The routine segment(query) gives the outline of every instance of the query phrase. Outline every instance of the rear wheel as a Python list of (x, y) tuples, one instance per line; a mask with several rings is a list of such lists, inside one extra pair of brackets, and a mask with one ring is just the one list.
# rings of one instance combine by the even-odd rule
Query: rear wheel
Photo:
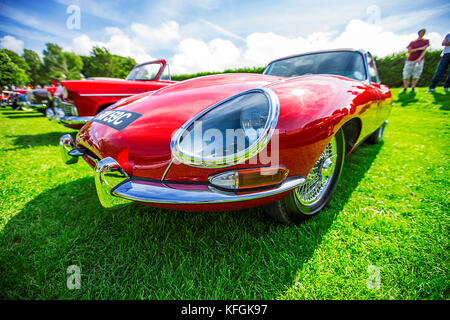
[(265, 211), (274, 218), (285, 224), (294, 225), (318, 213), (328, 202), (341, 174), (344, 160), (345, 148), (344, 136), (342, 130), (339, 130), (331, 140), (308, 175), (305, 182), (294, 190), (286, 197), (274, 203), (265, 206)]

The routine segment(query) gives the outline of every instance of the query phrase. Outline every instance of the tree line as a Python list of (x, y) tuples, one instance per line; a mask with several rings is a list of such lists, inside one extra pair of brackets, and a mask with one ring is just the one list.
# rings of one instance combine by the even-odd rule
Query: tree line
[(59, 45), (52, 43), (47, 43), (43, 53), (43, 59), (34, 51), (29, 49), (24, 49), (22, 56), (9, 49), (0, 49), (0, 86), (25, 86), (29, 84), (33, 86), (50, 84), (52, 79), (59, 80), (72, 80), (91, 77), (101, 77), (124, 78), (128, 75), (129, 71), (136, 65), (136, 61), (132, 58), (115, 55), (110, 53), (106, 48), (94, 47), (88, 56), (78, 55), (71, 52), (65, 52)]
[[(63, 51), (61, 47), (53, 43), (47, 43), (43, 53), (43, 60), (34, 50), (24, 49), (21, 56), (9, 49), (0, 49), (0, 86), (8, 85), (21, 86), (29, 84), (33, 86), (50, 84), (52, 79), (63, 80), (80, 79), (84, 77), (102, 77), (125, 78), (137, 62), (132, 58), (112, 54), (105, 48), (93, 47), (89, 55), (85, 56)], [(392, 87), (402, 87), (402, 70), (407, 53), (396, 53), (382, 58), (375, 57), (381, 82)], [(418, 86), (428, 86), (430, 83), (440, 59), (441, 50), (426, 51), (424, 69)], [(265, 67), (254, 67), (250, 68), (230, 69), (219, 72), (205, 72), (193, 74), (173, 75), (171, 79), (179, 81), (200, 76), (222, 73), (262, 73)]]

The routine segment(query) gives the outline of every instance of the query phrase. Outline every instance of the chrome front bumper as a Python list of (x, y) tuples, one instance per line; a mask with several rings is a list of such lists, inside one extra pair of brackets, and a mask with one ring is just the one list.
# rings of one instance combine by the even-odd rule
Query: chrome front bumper
[(34, 109), (43, 109), (49, 107), (45, 104), (35, 104), (28, 102), (30, 101), (27, 101), (23, 102), (18, 102), (19, 105), (23, 107), (28, 107)]
[(64, 116), (66, 117), (56, 118), (54, 119), (58, 121), (58, 122), (64, 125), (83, 125), (91, 121), (92, 121), (93, 117), (91, 116), (78, 117), (76, 116)]
[(65, 102), (58, 98), (56, 98), (54, 102), (54, 107), (47, 110), (46, 115), (50, 120), (53, 120), (67, 126), (74, 126), (83, 125), (93, 120), (93, 116), (78, 116), (78, 112), (76, 107), (69, 103)]
[(130, 177), (113, 158), (109, 157), (99, 160), (95, 159), (84, 152), (76, 149), (72, 137), (68, 134), (61, 137), (60, 141), (61, 151), (61, 155), (64, 163), (68, 164), (77, 163), (79, 156), (85, 156), (95, 163), (95, 183), (98, 196), (102, 205), (107, 208), (112, 207), (133, 201), (146, 203), (159, 204), (181, 205), (218, 204), (245, 201), (272, 196), (294, 189), (305, 182), (305, 177), (301, 176), (290, 177), (286, 179), (279, 185), (271, 189), (260, 190), (250, 193), (238, 193), (230, 191), (224, 191), (217, 189), (210, 185), (196, 185), (185, 183), (171, 183), (160, 181), (151, 181)]

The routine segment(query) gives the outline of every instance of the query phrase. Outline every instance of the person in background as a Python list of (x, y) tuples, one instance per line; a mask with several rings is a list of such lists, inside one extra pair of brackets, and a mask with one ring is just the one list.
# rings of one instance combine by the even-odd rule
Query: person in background
[(424, 58), (426, 50), (429, 46), (429, 40), (423, 38), (425, 34), (426, 30), (422, 29), (418, 31), (418, 38), (410, 43), (407, 47), (408, 51), (408, 56), (405, 62), (403, 70), (403, 76), (404, 88), (401, 92), (405, 92), (409, 86), (410, 78), (412, 78), (411, 90), (414, 91), (417, 83), (422, 73), (424, 64)]
[[(435, 92), (435, 88), (442, 77), (447, 71), (450, 61), (450, 33), (447, 33), (442, 43), (442, 45), (446, 48), (444, 48), (442, 57), (437, 68), (433, 78), (428, 90), (426, 91), (427, 93), (432, 92), (430, 93)], [(450, 85), (450, 73), (449, 73), (445, 82), (444, 87), (444, 91), (447, 93)]]

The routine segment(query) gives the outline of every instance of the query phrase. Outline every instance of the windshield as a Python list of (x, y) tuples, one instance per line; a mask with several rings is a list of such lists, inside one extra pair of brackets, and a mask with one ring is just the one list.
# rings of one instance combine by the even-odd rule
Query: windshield
[(159, 72), (162, 66), (162, 63), (158, 62), (159, 63), (151, 63), (138, 66), (134, 67), (129, 74), (126, 79), (127, 80), (155, 80), (155, 79)]
[(288, 77), (292, 77), (311, 74), (328, 74), (344, 76), (350, 78), (361, 81), (365, 80), (367, 78), (362, 55), (357, 52), (340, 51), (336, 52), (323, 52), (299, 56), (285, 59), (273, 62), (264, 70), (264, 74)]

